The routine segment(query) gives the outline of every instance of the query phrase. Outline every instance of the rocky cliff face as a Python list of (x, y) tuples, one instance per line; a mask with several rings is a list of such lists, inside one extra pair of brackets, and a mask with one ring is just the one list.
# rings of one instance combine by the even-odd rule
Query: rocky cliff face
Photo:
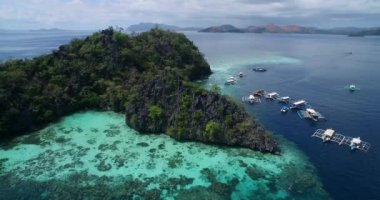
[[(274, 153), (279, 151), (276, 141), (257, 123), (243, 110), (243, 108), (226, 97), (214, 92), (210, 92), (199, 88), (194, 90), (194, 86), (188, 85), (179, 80), (173, 82), (162, 76), (156, 76), (154, 79), (140, 82), (139, 90), (141, 94), (135, 102), (131, 103), (126, 106), (126, 123), (130, 126), (139, 131), (145, 133), (161, 133), (165, 132), (176, 139), (197, 141), (234, 146), (239, 146), (246, 147), (264, 152), (269, 152)], [(163, 111), (156, 119), (152, 114), (152, 107), (161, 109)]]

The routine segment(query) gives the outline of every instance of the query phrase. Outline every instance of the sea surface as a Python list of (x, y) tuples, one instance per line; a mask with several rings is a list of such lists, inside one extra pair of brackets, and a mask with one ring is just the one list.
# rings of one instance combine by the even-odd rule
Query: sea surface
[[(232, 95), (237, 101), (258, 89), (277, 92), (295, 99), (304, 99), (326, 117), (325, 121), (315, 123), (302, 119), (294, 112), (280, 114), (281, 105), (277, 102), (263, 101), (256, 105), (245, 104), (247, 111), (256, 117), (266, 128), (274, 133), (280, 142), (283, 152), (281, 156), (265, 155), (244, 149), (225, 148), (195, 143), (179, 143), (163, 135), (139, 135), (124, 124), (123, 116), (115, 113), (89, 111), (68, 116), (38, 132), (20, 138), (0, 148), (0, 195), (9, 199), (26, 197), (41, 198), (63, 197), (80, 191), (82, 195), (128, 197), (195, 198), (217, 198), (229, 196), (234, 199), (328, 199), (326, 192), (334, 199), (380, 199), (380, 157), (378, 149), (380, 138), (377, 133), (380, 128), (380, 109), (377, 105), (380, 98), (380, 37), (351, 38), (343, 36), (287, 34), (225, 34), (185, 32), (204, 54), (214, 73), (203, 84), (207, 87), (218, 85), (224, 94)], [(81, 38), (90, 32), (54, 32), (0, 31), (0, 60), (31, 57), (50, 52), (73, 38)], [(346, 136), (358, 136), (372, 144), (369, 152), (350, 151), (349, 147), (323, 143), (318, 139), (310, 137), (319, 128), (333, 128)], [(231, 76), (236, 76), (240, 71), (246, 75), (234, 85), (224, 86), (225, 80)], [(344, 87), (355, 83), (361, 91), (350, 92)], [(264, 73), (253, 72), (252, 68), (259, 66), (269, 69)]]

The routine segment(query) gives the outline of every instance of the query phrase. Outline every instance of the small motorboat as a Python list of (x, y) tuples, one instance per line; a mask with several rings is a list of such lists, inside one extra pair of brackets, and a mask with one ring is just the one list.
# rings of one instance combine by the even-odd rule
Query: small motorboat
[(352, 92), (357, 91), (361, 90), (360, 89), (360, 88), (353, 84), (349, 84), (351, 85), (345, 86), (345, 88)]
[(252, 69), (254, 70), (252, 71), (259, 72), (265, 72), (268, 70), (262, 67), (257, 67)]
[(285, 106), (283, 107), (282, 107), (280, 111), (283, 113), (285, 113), (289, 111), (291, 109), (289, 107)]
[(240, 78), (244, 77), (244, 73), (243, 72), (239, 72), (239, 76)]
[(225, 85), (233, 85), (237, 82), (236, 81), (235, 79), (228, 79), (227, 81), (226, 79)]

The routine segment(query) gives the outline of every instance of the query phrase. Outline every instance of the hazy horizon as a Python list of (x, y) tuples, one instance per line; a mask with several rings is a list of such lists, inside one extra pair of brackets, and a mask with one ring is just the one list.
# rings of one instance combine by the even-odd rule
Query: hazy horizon
[(101, 0), (53, 0), (49, 1), (43, 0), (31, 0), (26, 2), (22, 1), (0, 0), (0, 29), (44, 29), (57, 28), (71, 30), (92, 30), (101, 29), (111, 26), (117, 26), (125, 28), (130, 25), (142, 22), (150, 22), (168, 24), (183, 27), (204, 27), (231, 24), (241, 28), (251, 25), (262, 25), (271, 23), (282, 25), (293, 24), (323, 28), (346, 27), (378, 27), (380, 19), (380, 1), (374, 0), (336, 0), (327, 2), (320, 0), (228, 0), (222, 1), (212, 0), (208, 1), (194, 0), (185, 1), (171, 0), (159, 0), (155, 1), (147, 0), (126, 1), (120, 0), (111, 1)]

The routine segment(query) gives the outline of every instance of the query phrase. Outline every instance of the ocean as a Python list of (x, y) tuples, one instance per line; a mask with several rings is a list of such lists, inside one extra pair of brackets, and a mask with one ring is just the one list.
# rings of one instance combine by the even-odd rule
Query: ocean
[[(114, 113), (84, 112), (69, 116), (30, 136), (21, 137), (0, 149), (0, 175), (5, 177), (0, 184), (13, 183), (18, 188), (0, 189), (0, 194), (8, 198), (30, 196), (35, 198), (52, 197), (53, 193), (65, 195), (63, 190), (74, 191), (70, 184), (87, 191), (102, 187), (105, 195), (115, 194), (116, 189), (128, 183), (128, 189), (121, 190), (135, 198), (146, 195), (155, 195), (163, 198), (188, 197), (192, 194), (215, 198), (228, 194), (232, 199), (327, 199), (326, 191), (333, 199), (380, 199), (380, 172), (376, 169), (380, 163), (379, 152), (376, 147), (380, 145), (379, 136), (375, 134), (380, 128), (379, 120), (380, 112), (377, 102), (380, 98), (380, 85), (378, 79), (380, 75), (380, 37), (353, 38), (344, 36), (287, 34), (229, 34), (184, 32), (199, 48), (211, 66), (213, 73), (208, 80), (201, 82), (207, 87), (218, 85), (223, 93), (232, 96), (238, 101), (251, 92), (260, 89), (277, 92), (283, 96), (289, 96), (295, 99), (304, 99), (314, 108), (323, 114), (327, 120), (312, 122), (300, 118), (296, 112), (280, 113), (281, 106), (278, 102), (263, 101), (255, 105), (245, 104), (246, 110), (278, 137), (284, 151), (281, 157), (243, 150), (218, 147), (196, 143), (179, 143), (163, 135), (139, 135), (122, 123), (124, 117)], [(1, 31), (0, 36), (0, 59), (27, 58), (47, 53), (74, 38), (83, 37), (90, 33), (77, 31), (51, 32)], [(351, 151), (349, 147), (322, 143), (321, 139), (311, 138), (312, 132), (321, 129), (332, 128), (347, 136), (358, 136), (372, 144), (369, 152)], [(292, 189), (292, 182), (315, 188), (307, 194), (300, 194)], [(238, 79), (236, 85), (223, 85), (229, 76), (236, 76), (240, 71), (246, 75)], [(350, 92), (344, 87), (352, 83), (360, 87), (360, 91)], [(252, 67), (267, 67), (267, 73), (253, 72)], [(34, 190), (22, 187), (23, 183), (36, 186)], [(100, 133), (106, 134), (101, 139), (94, 136)], [(160, 181), (170, 182), (165, 188)], [(48, 160), (53, 155), (57, 158)], [(102, 141), (110, 141), (104, 145)], [(47, 185), (55, 185), (53, 189)]]

